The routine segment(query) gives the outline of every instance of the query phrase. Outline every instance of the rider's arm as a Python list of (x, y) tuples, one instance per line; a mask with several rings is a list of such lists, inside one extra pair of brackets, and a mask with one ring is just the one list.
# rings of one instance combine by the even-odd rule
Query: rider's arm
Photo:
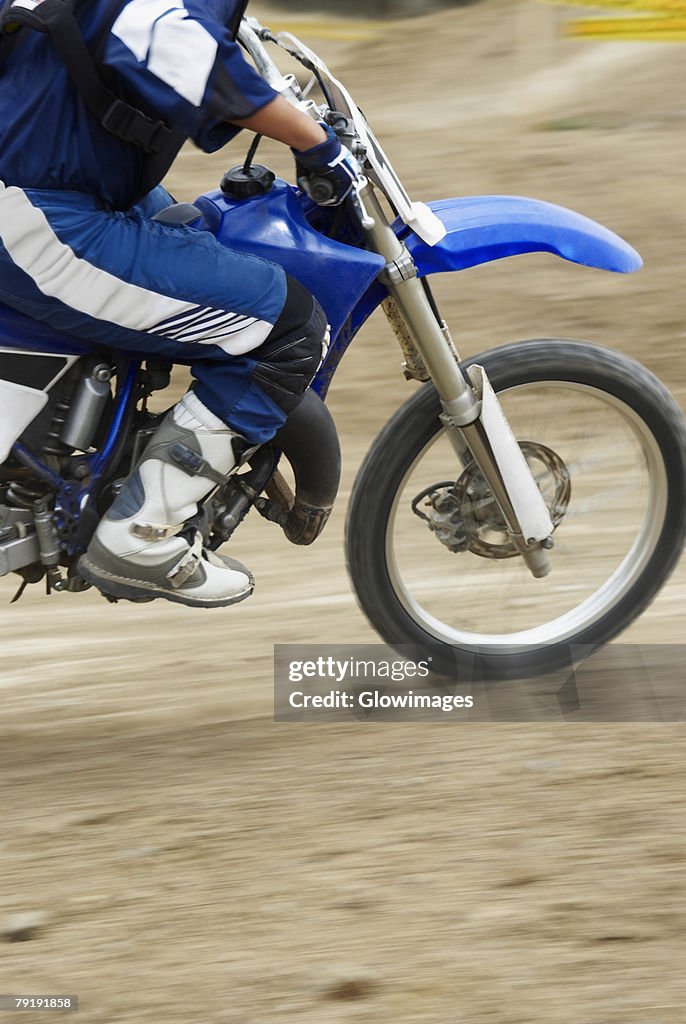
[(327, 140), (327, 135), (323, 128), (309, 116), (300, 111), (285, 99), (279, 95), (251, 116), (240, 120), (234, 120), (232, 123), (285, 144), (297, 150), (307, 150)]

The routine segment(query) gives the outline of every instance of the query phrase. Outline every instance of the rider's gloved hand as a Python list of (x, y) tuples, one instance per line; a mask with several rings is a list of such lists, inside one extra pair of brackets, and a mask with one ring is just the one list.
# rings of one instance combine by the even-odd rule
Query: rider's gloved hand
[(335, 131), (327, 123), (320, 122), (328, 137), (325, 141), (307, 150), (292, 150), (296, 161), (296, 169), (298, 184), (316, 204), (323, 206), (336, 206), (342, 203), (349, 194), (359, 174), (359, 165), (353, 156), (341, 143)]

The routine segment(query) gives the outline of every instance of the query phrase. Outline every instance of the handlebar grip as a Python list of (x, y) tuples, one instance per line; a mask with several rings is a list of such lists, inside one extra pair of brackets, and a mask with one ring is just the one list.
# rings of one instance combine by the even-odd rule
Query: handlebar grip
[(334, 185), (328, 178), (317, 176), (310, 176), (308, 179), (308, 192), (311, 198), (315, 203), (320, 204), (327, 202), (333, 198), (336, 190)]

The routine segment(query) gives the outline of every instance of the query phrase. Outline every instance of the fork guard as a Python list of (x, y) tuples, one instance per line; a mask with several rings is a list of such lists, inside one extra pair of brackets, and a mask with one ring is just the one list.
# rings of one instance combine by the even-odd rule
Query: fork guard
[(530, 198), (494, 195), (446, 199), (427, 204), (447, 228), (444, 238), (431, 247), (397, 220), (394, 226), (399, 238), (405, 242), (416, 264), (420, 276), (447, 271), (455, 271), (512, 256), (534, 252), (548, 252), (575, 263), (617, 273), (631, 273), (641, 268), (642, 260), (638, 253), (620, 237), (597, 222), (564, 207)]

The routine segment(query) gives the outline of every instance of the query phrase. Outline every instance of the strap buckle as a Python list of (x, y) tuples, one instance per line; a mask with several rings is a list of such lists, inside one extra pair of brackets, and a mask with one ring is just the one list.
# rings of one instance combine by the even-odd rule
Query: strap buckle
[(179, 530), (179, 526), (173, 526), (136, 522), (130, 528), (130, 533), (140, 539), (155, 543), (166, 539), (176, 534)]
[(184, 554), (177, 564), (166, 574), (171, 585), (176, 589), (182, 587), (193, 575), (201, 561), (202, 555), (202, 536), (196, 532), (194, 541), (188, 552)]
[(198, 453), (194, 451), (187, 445), (179, 441), (172, 446), (169, 454), (174, 463), (188, 475), (195, 476), (210, 480), (214, 483), (220, 485), (226, 482), (229, 475), (219, 473)]
[(158, 153), (173, 134), (170, 128), (161, 121), (154, 121), (140, 111), (121, 100), (115, 99), (100, 122), (104, 128), (122, 140), (139, 147), (147, 153)]

